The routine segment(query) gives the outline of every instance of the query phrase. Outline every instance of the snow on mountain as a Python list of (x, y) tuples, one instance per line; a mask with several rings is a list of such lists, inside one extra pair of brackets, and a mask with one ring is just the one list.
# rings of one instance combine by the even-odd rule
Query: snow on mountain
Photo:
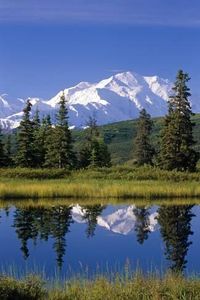
[[(98, 216), (97, 219), (97, 225), (101, 227), (114, 233), (125, 235), (132, 233), (134, 231), (137, 220), (137, 219), (134, 213), (135, 205), (132, 205), (128, 206), (124, 206), (115, 210), (113, 210), (115, 211), (104, 216)], [(85, 213), (85, 209), (84, 209), (79, 205), (78, 204), (73, 206), (71, 211), (73, 220), (78, 223), (86, 223), (87, 221), (84, 217)], [(150, 214), (149, 219), (149, 229), (151, 232), (155, 231), (157, 224), (157, 214), (158, 213), (154, 212)]]
[[(172, 85), (169, 80), (160, 78), (157, 76), (144, 76), (131, 72), (124, 72), (112, 76), (97, 83), (81, 82), (75, 86), (66, 89), (60, 92), (52, 98), (48, 100), (43, 100), (39, 98), (30, 98), (33, 105), (33, 114), (37, 107), (41, 115), (50, 114), (53, 120), (55, 120), (55, 115), (58, 108), (58, 104), (60, 100), (60, 96), (64, 93), (66, 99), (68, 104), (69, 114), (69, 120), (70, 126), (77, 127), (85, 127), (87, 121), (90, 116), (95, 116), (99, 125), (126, 120), (132, 119), (137, 117), (141, 109), (144, 108), (153, 116), (161, 116), (165, 114), (167, 110), (167, 101), (170, 94)], [(2, 96), (0, 96), (0, 123), (4, 128), (7, 127), (14, 128), (18, 126), (21, 119), (21, 114), (25, 101), (21, 99), (13, 102), (7, 100)], [(193, 106), (195, 112), (200, 112), (200, 108), (199, 97), (195, 97), (194, 105)]]

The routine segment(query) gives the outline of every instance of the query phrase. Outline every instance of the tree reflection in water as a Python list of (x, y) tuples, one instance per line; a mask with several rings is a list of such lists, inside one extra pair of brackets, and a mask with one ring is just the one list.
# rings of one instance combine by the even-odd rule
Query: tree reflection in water
[(193, 242), (189, 241), (189, 236), (193, 234), (191, 230), (191, 219), (195, 216), (192, 212), (193, 205), (185, 205), (177, 206), (171, 205), (173, 206), (161, 206), (158, 210), (158, 221), (160, 225), (160, 230), (163, 240), (165, 244), (165, 253), (166, 257), (170, 262), (170, 269), (175, 272), (182, 272), (186, 266), (187, 262), (186, 258), (189, 247)]
[(149, 214), (149, 209), (145, 207), (137, 207), (133, 209), (133, 212), (136, 218), (135, 229), (137, 240), (140, 244), (143, 244), (146, 239), (147, 241), (150, 231), (151, 233), (150, 226), (150, 222), (149, 218), (150, 212)]
[(83, 219), (85, 219), (87, 223), (87, 225), (86, 234), (88, 238), (94, 236), (97, 223), (97, 219), (102, 213), (106, 206), (100, 205), (89, 205), (85, 206), (82, 206), (82, 209), (84, 213)]
[[(32, 207), (16, 208), (13, 217), (13, 228), (14, 226), (18, 238), (21, 242), (21, 250), (25, 259), (29, 258), (29, 250), (28, 243), (31, 239), (36, 246), (38, 240), (48, 241), (51, 237), (53, 240), (53, 248), (56, 254), (57, 267), (62, 268), (63, 260), (65, 254), (67, 245), (66, 241), (67, 235), (70, 231), (70, 227), (73, 222), (72, 210), (73, 206), (63, 206), (42, 207)], [(189, 236), (193, 234), (191, 227), (191, 221), (194, 215), (192, 212), (193, 205), (177, 205), (169, 206), (163, 205), (158, 208), (157, 213), (157, 219), (160, 226), (160, 231), (165, 247), (165, 254), (166, 258), (170, 263), (170, 269), (175, 272), (182, 272), (186, 266), (187, 262), (186, 258), (189, 247), (192, 243), (189, 239)], [(142, 245), (146, 239), (147, 240), (151, 231), (150, 213), (151, 207), (140, 206), (133, 209), (133, 219), (131, 218), (135, 223), (133, 227), (137, 237), (137, 241)], [(94, 237), (99, 215), (101, 217), (103, 210), (107, 207), (100, 205), (89, 205), (80, 207), (82, 219), (87, 224), (86, 231), (86, 237)], [(7, 206), (3, 209), (1, 209), (1, 213), (4, 211), (7, 216), (9, 216), (9, 207)], [(121, 222), (118, 218), (116, 222)]]
[(61, 268), (63, 261), (63, 257), (65, 253), (66, 245), (66, 235), (69, 231), (70, 225), (73, 221), (72, 220), (71, 211), (71, 207), (63, 206), (59, 206), (57, 207), (46, 208), (42, 207), (40, 208), (36, 207), (22, 208), (17, 208), (14, 214), (14, 222), (13, 226), (15, 229), (19, 240), (21, 240), (21, 248), (23, 255), (25, 259), (29, 256), (28, 244), (28, 240), (32, 239), (36, 245), (38, 239), (47, 241), (50, 237), (54, 239), (54, 243), (53, 247), (56, 253), (56, 258), (58, 267)]
[[(25, 259), (29, 258), (28, 240), (32, 240), (36, 246), (38, 239), (48, 241), (49, 238), (53, 238), (54, 242), (53, 247), (55, 251), (56, 255), (57, 266), (61, 269), (63, 262), (63, 258), (65, 254), (66, 248), (66, 236), (70, 231), (70, 226), (73, 222), (72, 216), (71, 212), (72, 208), (71, 206), (54, 206), (49, 208), (39, 207), (18, 208), (15, 210), (14, 217), (13, 227), (15, 228), (18, 239), (21, 241), (21, 250)], [(94, 235), (98, 217), (102, 212), (105, 207), (101, 205), (94, 205), (92, 206), (86, 206), (82, 207), (84, 213), (83, 220), (87, 220), (86, 221), (88, 225), (86, 231), (87, 237), (91, 237)]]

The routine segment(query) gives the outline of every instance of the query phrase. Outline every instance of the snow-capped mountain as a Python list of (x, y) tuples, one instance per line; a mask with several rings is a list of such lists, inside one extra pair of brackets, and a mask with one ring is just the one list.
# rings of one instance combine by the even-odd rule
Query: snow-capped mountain
[[(97, 225), (111, 232), (120, 234), (125, 235), (132, 233), (134, 231), (137, 220), (137, 218), (134, 212), (135, 206), (136, 205), (131, 205), (129, 206), (124, 206), (120, 208), (118, 208), (113, 212), (103, 216), (98, 216), (97, 219)], [(79, 204), (73, 206), (71, 211), (73, 220), (78, 223), (85, 223), (87, 222), (85, 218), (84, 217), (86, 212)], [(149, 226), (148, 230), (152, 232), (156, 230), (157, 224), (157, 212), (152, 212), (149, 216)]]
[[(167, 101), (171, 91), (172, 85), (169, 80), (160, 78), (157, 76), (142, 76), (132, 72), (124, 72), (112, 76), (97, 83), (81, 82), (75, 86), (71, 87), (59, 92), (56, 96), (48, 100), (43, 100), (39, 98), (30, 98), (33, 105), (33, 112), (38, 106), (41, 116), (49, 113), (54, 121), (60, 97), (63, 93), (63, 91), (68, 104), (69, 114), (69, 120), (70, 126), (81, 127), (85, 126), (89, 117), (94, 115), (99, 125), (136, 118), (140, 110), (144, 108), (153, 116), (161, 116), (165, 114), (167, 110)], [(9, 101), (2, 95), (0, 98), (0, 123), (3, 128), (15, 128), (19, 125), (22, 115), (22, 111), (25, 100)], [(198, 97), (195, 97), (194, 108), (195, 112), (200, 112), (200, 102)]]

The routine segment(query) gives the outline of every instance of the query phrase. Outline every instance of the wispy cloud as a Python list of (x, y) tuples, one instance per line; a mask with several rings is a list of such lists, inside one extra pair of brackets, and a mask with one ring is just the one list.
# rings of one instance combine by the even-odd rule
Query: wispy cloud
[(36, 23), (40, 22), (69, 23), (89, 23), (112, 24), (143, 25), (185, 26), (200, 26), (200, 5), (199, 0), (41, 0), (0, 0), (0, 22), (31, 22)]

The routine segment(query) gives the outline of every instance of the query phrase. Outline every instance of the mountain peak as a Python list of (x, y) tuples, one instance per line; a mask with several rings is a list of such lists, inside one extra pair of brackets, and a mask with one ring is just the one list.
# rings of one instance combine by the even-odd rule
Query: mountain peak
[[(99, 125), (132, 119), (138, 117), (139, 111), (144, 108), (153, 116), (163, 116), (167, 111), (167, 102), (171, 91), (172, 85), (169, 80), (161, 78), (157, 75), (151, 76), (143, 76), (131, 71), (127, 71), (116, 74), (97, 83), (91, 83), (83, 81), (74, 86), (64, 89), (64, 93), (68, 104), (69, 116), (69, 122), (70, 126), (81, 127), (85, 127), (87, 121), (90, 116), (95, 115)], [(15, 127), (19, 125), (21, 119), (24, 102), (18, 100), (14, 102), (5, 100), (2, 94), (0, 101), (0, 124), (4, 127)], [(50, 114), (53, 120), (57, 110), (59, 101), (63, 91), (59, 91), (54, 97), (45, 101), (36, 97), (31, 99), (33, 113), (38, 106), (41, 115)], [(199, 97), (195, 97), (194, 107), (196, 112), (200, 112), (200, 106)]]

